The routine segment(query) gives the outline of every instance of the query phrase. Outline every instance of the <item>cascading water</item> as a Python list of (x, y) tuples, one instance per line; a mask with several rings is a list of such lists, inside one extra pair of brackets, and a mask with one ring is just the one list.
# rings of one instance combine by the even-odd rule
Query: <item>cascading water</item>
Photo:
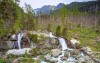
[(64, 38), (59, 38), (60, 45), (62, 46), (62, 51), (67, 50), (65, 49), (70, 50), (74, 50), (70, 48), (69, 49), (66, 42)]
[[(65, 53), (65, 50), (74, 50), (68, 47), (66, 42), (64, 38), (58, 38), (61, 46), (62, 48), (62, 54), (57, 57), (58, 58), (52, 57), (53, 58), (54, 58), (58, 60), (57, 63), (63, 63), (63, 60), (62, 62), (61, 57), (63, 57)], [(70, 56), (70, 52), (69, 55), (69, 56), (67, 60), (67, 63), (74, 63), (75, 59), (75, 58)], [(49, 37), (54, 38), (52, 37), (57, 38), (51, 34), (53, 33), (51, 32), (50, 32)], [(81, 51), (80, 56), (84, 56), (82, 52)], [(47, 62), (41, 61), (41, 63), (45, 63)]]
[(59, 38), (60, 45), (62, 46), (62, 50), (64, 50), (68, 49), (68, 48), (65, 42), (65, 39), (61, 38)]
[(19, 33), (17, 37), (18, 37), (17, 44), (18, 42), (18, 48), (21, 49), (21, 41), (23, 34), (21, 33)]

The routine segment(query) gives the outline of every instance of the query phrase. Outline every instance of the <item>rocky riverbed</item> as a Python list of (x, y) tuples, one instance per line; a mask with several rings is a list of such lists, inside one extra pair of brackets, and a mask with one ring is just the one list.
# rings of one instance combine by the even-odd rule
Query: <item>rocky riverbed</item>
[[(71, 45), (70, 46), (69, 48), (67, 45), (67, 41), (63, 38), (59, 37), (55, 37), (50, 31), (50, 34), (40, 33), (34, 32), (30, 32), (31, 36), (33, 34), (39, 35), (37, 36), (38, 41), (34, 42), (33, 42), (30, 40), (30, 47), (29, 46), (25, 46), (26, 45), (29, 44), (29, 42), (27, 42), (27, 38), (24, 37), (25, 40), (22, 39), (21, 42), (22, 43), (22, 42), (25, 43), (25, 44), (24, 47), (23, 47), (19, 49), (14, 47), (16, 45), (13, 43), (17, 41), (12, 41), (7, 44), (9, 44), (8, 47), (9, 47), (2, 55), (2, 53), (0, 54), (1, 58), (0, 60), (3, 60), (0, 62), (7, 63), (100, 63), (100, 59), (99, 61), (100, 57), (99, 58), (100, 54), (98, 51), (98, 57), (98, 58), (96, 57), (97, 55), (94, 55), (94, 53), (88, 46), (86, 47), (82, 47), (79, 45), (80, 43), (78, 40), (74, 39), (74, 38), (70, 40)], [(24, 46), (22, 44), (21, 43), (21, 46)], [(32, 37), (35, 38), (36, 38), (36, 37)]]

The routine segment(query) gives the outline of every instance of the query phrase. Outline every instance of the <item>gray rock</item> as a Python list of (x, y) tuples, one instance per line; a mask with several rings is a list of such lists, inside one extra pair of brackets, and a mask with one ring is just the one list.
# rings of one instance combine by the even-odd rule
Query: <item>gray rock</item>
[(59, 41), (55, 38), (52, 38), (48, 37), (44, 40), (46, 47), (47, 48), (57, 48), (59, 43), (60, 42), (56, 42)]
[(78, 63), (82, 63), (86, 62), (84, 58), (79, 58), (78, 61)]
[(51, 55), (55, 57), (60, 55), (61, 54), (61, 50), (59, 49), (52, 49), (51, 51)]
[(58, 61), (57, 58), (52, 57), (50, 60), (52, 62), (57, 62)]
[(69, 57), (70, 52), (66, 51), (65, 51), (64, 55), (65, 57)]
[(81, 49), (85, 54), (89, 55), (92, 55), (92, 50), (88, 47), (84, 47)]
[(52, 55), (48, 54), (44, 56), (45, 59), (49, 61), (51, 58), (51, 56)]
[(69, 54), (73, 55), (77, 55), (81, 52), (79, 50), (75, 49), (69, 52), (71, 53)]
[(66, 61), (67, 59), (67, 57), (62, 56), (61, 59), (62, 61)]
[(30, 55), (32, 53), (28, 52), (33, 49), (29, 48), (24, 48), (22, 49), (16, 49), (8, 50), (6, 53), (6, 55), (10, 55), (8, 54), (14, 55), (18, 55), (18, 56), (26, 54), (26, 53)]

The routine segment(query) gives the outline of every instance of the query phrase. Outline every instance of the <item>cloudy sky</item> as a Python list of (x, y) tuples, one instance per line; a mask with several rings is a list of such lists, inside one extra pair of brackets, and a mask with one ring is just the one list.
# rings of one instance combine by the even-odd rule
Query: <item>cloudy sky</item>
[(90, 0), (20, 0), (20, 6), (22, 7), (23, 5), (23, 8), (25, 3), (26, 3), (31, 5), (33, 9), (39, 8), (45, 5), (56, 5), (60, 3), (63, 3), (68, 4), (72, 2), (81, 2), (86, 1), (84, 2), (88, 1), (92, 1)]

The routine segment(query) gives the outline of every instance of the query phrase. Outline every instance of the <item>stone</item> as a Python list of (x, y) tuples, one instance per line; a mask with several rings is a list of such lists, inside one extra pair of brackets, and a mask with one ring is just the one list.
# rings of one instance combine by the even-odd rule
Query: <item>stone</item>
[(73, 44), (80, 43), (79, 41), (73, 38), (69, 41)]
[(69, 54), (71, 54), (67, 51), (65, 51), (64, 55), (65, 57), (69, 57)]
[(72, 55), (78, 55), (79, 54), (79, 50), (75, 49), (73, 50), (71, 50), (70, 53)]
[(16, 34), (13, 34), (10, 38), (11, 41), (16, 41), (17, 39), (17, 38)]
[(84, 47), (80, 49), (84, 52), (84, 53), (88, 55), (92, 55), (92, 50), (88, 47)]
[(8, 48), (8, 44), (4, 41), (0, 41), (0, 50), (7, 50)]
[(60, 55), (61, 54), (61, 50), (59, 49), (52, 49), (51, 51), (51, 55), (55, 57)]
[(84, 58), (79, 58), (78, 61), (80, 63), (85, 63), (83, 62), (87, 63), (86, 62)]
[(52, 62), (57, 62), (58, 61), (57, 58), (52, 57), (50, 60)]
[(51, 58), (51, 55), (49, 54), (45, 55), (44, 57), (48, 62)]
[(44, 41), (45, 48), (44, 46), (44, 48), (50, 49), (54, 49), (58, 47), (59, 42), (56, 41), (59, 41), (55, 38), (53, 38), (47, 37)]
[(67, 60), (67, 57), (62, 56), (61, 59), (63, 61)]
[(14, 63), (18, 63), (18, 59), (15, 59), (11, 62)]
[(22, 48), (29, 48), (31, 45), (29, 37), (25, 36), (23, 36), (22, 39), (21, 44), (22, 42)]
[(33, 49), (29, 48), (24, 48), (22, 49), (16, 49), (8, 50), (6, 53), (6, 55), (10, 55), (8, 54), (15, 55), (19, 55), (17, 56), (22, 55), (23, 55), (27, 53), (28, 54), (32, 54), (28, 52)]

